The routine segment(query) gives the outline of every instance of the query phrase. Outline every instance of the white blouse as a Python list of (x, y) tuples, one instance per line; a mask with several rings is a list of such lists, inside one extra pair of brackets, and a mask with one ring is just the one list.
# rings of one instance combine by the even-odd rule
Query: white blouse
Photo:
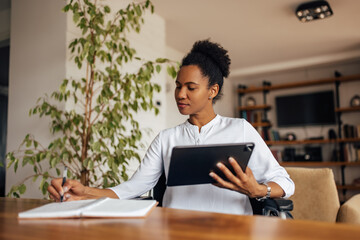
[[(166, 177), (168, 176), (168, 172), (172, 148), (177, 146), (251, 142), (255, 142), (255, 147), (249, 161), (248, 166), (252, 171), (256, 179), (259, 183), (268, 182), (275, 182), (284, 190), (286, 199), (294, 193), (295, 186), (284, 168), (280, 166), (259, 134), (246, 120), (238, 118), (229, 118), (218, 115), (211, 121), (202, 127), (200, 133), (197, 126), (190, 124), (188, 121), (175, 127), (161, 131), (151, 144), (146, 154), (139, 167), (132, 177), (128, 181), (110, 189), (114, 191), (120, 199), (127, 199), (139, 196), (147, 192), (155, 186), (164, 168)], [(163, 206), (173, 208), (206, 211), (235, 214), (241, 214), (252, 215), (252, 210), (249, 199), (246, 195), (230, 190), (217, 187), (211, 184), (167, 187), (163, 200)]]

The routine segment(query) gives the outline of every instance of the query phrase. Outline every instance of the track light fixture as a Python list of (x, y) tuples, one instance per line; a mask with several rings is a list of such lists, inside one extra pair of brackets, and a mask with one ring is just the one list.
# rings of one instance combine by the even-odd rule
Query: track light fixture
[(319, 0), (317, 1), (313, 1), (304, 3), (298, 6), (295, 13), (301, 22), (307, 22), (318, 19), (323, 19), (332, 15), (333, 15), (333, 12), (328, 2), (323, 0)]

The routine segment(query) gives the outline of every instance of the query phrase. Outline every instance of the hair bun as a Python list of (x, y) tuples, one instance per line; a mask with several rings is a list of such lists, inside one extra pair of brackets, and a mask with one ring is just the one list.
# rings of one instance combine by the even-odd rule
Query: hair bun
[(228, 54), (228, 51), (223, 48), (222, 46), (217, 43), (210, 42), (209, 40), (201, 40), (203, 41), (199, 41), (195, 42), (191, 51), (192, 52), (198, 52), (210, 58), (219, 68), (222, 74), (225, 78), (229, 76), (230, 71), (229, 69), (231, 61)]

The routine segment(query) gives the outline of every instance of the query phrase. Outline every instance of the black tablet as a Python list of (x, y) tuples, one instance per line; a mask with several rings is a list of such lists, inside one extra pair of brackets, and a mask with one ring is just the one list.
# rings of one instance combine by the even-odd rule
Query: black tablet
[(168, 175), (167, 186), (193, 185), (196, 184), (207, 184), (216, 182), (208, 175), (212, 171), (216, 173), (225, 180), (226, 178), (219, 170), (216, 166), (217, 162), (221, 162), (227, 166), (230, 170), (234, 172), (228, 160), (229, 157), (233, 157), (240, 165), (244, 172), (248, 163), (248, 162), (254, 148), (254, 143), (240, 143), (236, 144), (227, 144), (207, 145), (183, 146), (173, 147)]

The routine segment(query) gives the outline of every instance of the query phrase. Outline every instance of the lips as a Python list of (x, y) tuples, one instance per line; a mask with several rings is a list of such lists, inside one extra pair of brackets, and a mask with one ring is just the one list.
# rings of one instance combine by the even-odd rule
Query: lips
[(182, 102), (177, 102), (178, 109), (179, 108), (184, 108), (190, 104), (180, 103)]

